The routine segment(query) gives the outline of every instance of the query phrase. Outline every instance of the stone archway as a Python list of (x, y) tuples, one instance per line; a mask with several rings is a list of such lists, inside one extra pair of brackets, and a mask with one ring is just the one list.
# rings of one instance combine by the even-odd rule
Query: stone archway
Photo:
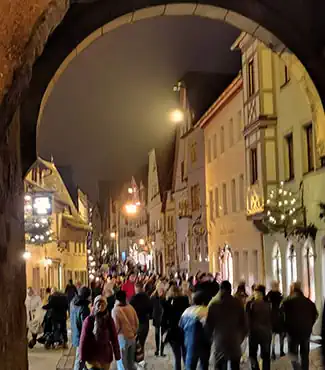
[[(283, 57), (296, 73), (310, 100), (315, 121), (324, 134), (323, 138), (325, 143), (325, 126), (322, 102), (325, 103), (325, 29), (322, 18), (325, 11), (325, 1), (301, 2), (290, 0), (175, 0), (3, 0), (0, 5), (0, 175), (1, 179), (0, 194), (0, 278), (2, 293), (7, 299), (0, 300), (0, 330), (3, 334), (0, 339), (1, 368), (5, 370), (27, 370), (27, 359), (25, 337), (25, 319), (19, 320), (24, 317), (25, 279), (24, 263), (20, 259), (24, 244), (22, 205), (22, 175), (36, 158), (36, 132), (37, 122), (48, 94), (67, 63), (92, 41), (111, 28), (127, 22), (133, 22), (147, 17), (167, 15), (192, 15), (203, 16), (228, 22), (254, 35)], [(319, 148), (325, 151), (320, 141)]]

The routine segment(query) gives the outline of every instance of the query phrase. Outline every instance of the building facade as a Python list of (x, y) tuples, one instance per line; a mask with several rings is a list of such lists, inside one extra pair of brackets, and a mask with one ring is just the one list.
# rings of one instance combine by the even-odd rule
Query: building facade
[(243, 84), (241, 75), (238, 75), (220, 96), (201, 119), (199, 123), (204, 132), (205, 146), (206, 190), (207, 203), (210, 269), (213, 273), (220, 272), (222, 279), (226, 279), (235, 285), (244, 279), (249, 285), (263, 280), (262, 259), (263, 255), (261, 239), (261, 234), (246, 217), (245, 166), (245, 144), (243, 134)]
[[(314, 123), (312, 112), (305, 94), (282, 61), (261, 43), (246, 34), (242, 34), (235, 44), (242, 50), (242, 58), (244, 89), (244, 110), (245, 126), (244, 130), (246, 154), (247, 215), (257, 226), (263, 229), (262, 221), (264, 216), (270, 215), (266, 222), (275, 227), (288, 219), (287, 223), (293, 231), (289, 233), (275, 231), (264, 234), (264, 259), (267, 285), (274, 279), (279, 281), (284, 294), (288, 294), (291, 282), (298, 280), (302, 282), (304, 292), (320, 307), (325, 292), (323, 280), (324, 268), (324, 224), (320, 217), (320, 203), (324, 202), (325, 196), (323, 191), (325, 184), (324, 160), (319, 156), (316, 144), (317, 140), (317, 128)], [(284, 211), (280, 219), (272, 218), (272, 198), (280, 195), (295, 194), (291, 201), (292, 207), (286, 214), (284, 206), (288, 201), (285, 197), (283, 202), (279, 201), (278, 207)], [(301, 217), (297, 210), (305, 210)]]
[(79, 188), (78, 193), (78, 198), (75, 203), (66, 187), (60, 174), (54, 163), (38, 158), (28, 173), (25, 179), (25, 223), (26, 251), (24, 255), (26, 262), (27, 285), (32, 287), (41, 295), (47, 287), (54, 287), (63, 290), (69, 279), (88, 284), (86, 236), (91, 229), (88, 223), (88, 198)]

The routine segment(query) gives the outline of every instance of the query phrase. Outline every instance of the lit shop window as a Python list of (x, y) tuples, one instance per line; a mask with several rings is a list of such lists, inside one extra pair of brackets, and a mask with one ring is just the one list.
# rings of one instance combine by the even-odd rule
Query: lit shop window
[(289, 294), (290, 286), (293, 282), (297, 281), (297, 257), (296, 250), (293, 244), (289, 244), (288, 248), (287, 261), (287, 280), (288, 278), (287, 284), (288, 288), (288, 292)]
[(273, 274), (273, 278), (274, 280), (279, 282), (279, 285), (281, 292), (283, 288), (282, 281), (282, 270), (281, 253), (279, 245), (277, 243), (274, 245), (273, 252), (272, 260)]
[(315, 256), (313, 247), (310, 241), (308, 240), (305, 244), (303, 250), (303, 266), (304, 288), (304, 294), (313, 301), (315, 301), (315, 287), (314, 272)]

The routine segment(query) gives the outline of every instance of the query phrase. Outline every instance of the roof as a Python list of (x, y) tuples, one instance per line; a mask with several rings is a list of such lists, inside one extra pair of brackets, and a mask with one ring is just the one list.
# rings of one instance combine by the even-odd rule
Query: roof
[(211, 118), (218, 112), (223, 109), (226, 104), (240, 91), (241, 91), (243, 84), (241, 73), (240, 72), (237, 76), (229, 85), (218, 98), (211, 106), (201, 118), (198, 122), (198, 124), (202, 128), (206, 127), (210, 121)]
[(192, 124), (194, 125), (202, 116), (215, 100), (224, 90), (235, 77), (237, 74), (213, 73), (198, 71), (188, 71), (180, 80), (184, 88), (185, 86), (187, 99), (192, 115)]
[(77, 208), (78, 210), (78, 188), (74, 181), (73, 170), (71, 166), (67, 165), (63, 166), (57, 165), (56, 167), (61, 176), (62, 179), (69, 193), (72, 200)]
[[(82, 226), (82, 227), (86, 224), (79, 213), (77, 208), (71, 197), (66, 185), (60, 173), (53, 162), (51, 162), (47, 161), (40, 157), (38, 157), (36, 161), (31, 168), (42, 165), (44, 167), (49, 169), (61, 183), (65, 191), (60, 191), (58, 190), (54, 191), (55, 196), (57, 200), (69, 206), (71, 210), (72, 216), (74, 219), (76, 224), (78, 224)], [(43, 186), (44, 190), (47, 186)]]

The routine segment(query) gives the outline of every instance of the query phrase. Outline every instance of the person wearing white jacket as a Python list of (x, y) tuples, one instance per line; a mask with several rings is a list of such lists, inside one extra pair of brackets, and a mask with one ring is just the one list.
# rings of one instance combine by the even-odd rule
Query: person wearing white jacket
[(36, 295), (32, 287), (27, 288), (27, 296), (25, 302), (27, 317), (27, 329), (32, 334), (32, 338), (29, 342), (29, 348), (33, 348), (37, 341), (37, 336), (40, 332), (42, 321), (42, 301), (40, 296)]

